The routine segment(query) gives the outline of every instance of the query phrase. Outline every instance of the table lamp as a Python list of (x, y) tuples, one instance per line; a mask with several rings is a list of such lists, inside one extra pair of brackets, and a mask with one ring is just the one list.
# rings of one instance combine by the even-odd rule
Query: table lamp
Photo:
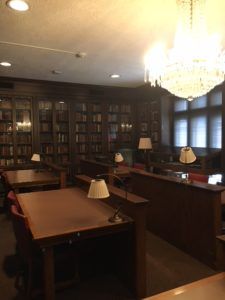
[[(196, 160), (196, 157), (191, 147), (186, 147), (188, 146), (181, 148), (179, 161), (184, 164), (186, 165), (192, 163)], [(192, 181), (188, 180), (188, 172), (186, 172), (186, 179), (184, 181), (185, 183), (189, 183)]]
[(143, 149), (146, 153), (146, 150), (151, 150), (152, 148), (152, 143), (150, 138), (148, 137), (140, 137), (139, 142), (138, 150), (139, 149)]
[(124, 159), (121, 153), (115, 153), (114, 161), (117, 163), (122, 162)]
[(144, 150), (145, 156), (146, 169), (149, 170), (149, 155), (148, 155), (146, 150), (152, 150), (152, 143), (150, 138), (148, 137), (140, 137), (139, 142), (138, 149)]
[[(122, 182), (121, 178), (113, 174), (108, 173), (110, 174), (105, 173), (107, 174), (99, 174), (96, 179), (91, 180), (91, 182), (88, 193), (87, 197), (89, 198), (96, 199), (102, 199), (107, 198), (110, 196), (105, 180), (98, 177), (111, 176), (115, 178), (121, 182), (124, 187), (125, 191), (125, 198), (127, 201), (127, 188), (123, 181)], [(115, 211), (113, 215), (109, 218), (109, 222), (115, 223), (122, 222), (123, 220), (121, 216), (119, 214), (122, 206), (121, 203)]]
[(32, 161), (36, 163), (38, 168), (37, 167), (37, 172), (39, 172), (40, 158), (40, 154), (34, 153), (31, 158), (31, 162)]

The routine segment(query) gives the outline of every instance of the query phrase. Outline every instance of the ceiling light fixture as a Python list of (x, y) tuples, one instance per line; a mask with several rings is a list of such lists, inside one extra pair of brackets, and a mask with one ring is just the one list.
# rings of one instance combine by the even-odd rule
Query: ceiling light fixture
[(175, 36), (174, 47), (166, 53), (161, 45), (157, 45), (145, 56), (145, 81), (149, 81), (153, 87), (158, 85), (166, 89), (171, 93), (181, 98), (184, 98), (190, 101), (207, 93), (217, 85), (224, 81), (225, 63), (225, 56), (221, 49), (220, 41), (218, 36), (209, 36), (207, 32), (205, 14), (205, 0), (178, 0), (179, 17)]
[(22, 0), (8, 0), (10, 1), (6, 1), (8, 2), (6, 3), (8, 7), (14, 10), (21, 11), (26, 11), (30, 8), (29, 7), (28, 3)]
[(52, 74), (57, 75), (63, 74), (62, 73), (62, 71), (58, 70), (52, 70)]
[(11, 63), (4, 61), (2, 62), (0, 62), (0, 65), (6, 67), (11, 67)]
[(118, 74), (111, 74), (110, 77), (113, 78), (119, 78), (121, 76)]

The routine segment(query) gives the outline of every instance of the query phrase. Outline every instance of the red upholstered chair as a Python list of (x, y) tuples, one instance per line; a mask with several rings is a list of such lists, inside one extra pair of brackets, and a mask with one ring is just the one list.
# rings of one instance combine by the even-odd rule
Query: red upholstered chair
[(19, 280), (23, 272), (24, 268), (27, 268), (27, 284), (26, 295), (28, 299), (30, 299), (31, 293), (31, 289), (33, 284), (32, 279), (33, 278), (34, 256), (36, 259), (41, 258), (41, 251), (37, 248), (35, 248), (32, 242), (31, 236), (28, 224), (26, 217), (19, 212), (16, 205), (12, 204), (10, 207), (12, 223), (13, 223), (13, 228), (15, 236), (17, 243), (17, 248), (21, 266), (19, 271), (16, 277), (16, 282), (15, 284), (18, 289), (19, 287)]
[(208, 175), (193, 173), (188, 173), (188, 179), (192, 181), (196, 181), (208, 183)]
[(140, 169), (141, 170), (145, 170), (145, 164), (139, 163), (134, 163), (133, 168)]
[(6, 200), (7, 198), (7, 207), (10, 211), (10, 206), (13, 205), (15, 205), (16, 206), (18, 211), (21, 213), (22, 211), (20, 206), (16, 195), (14, 191), (12, 190), (10, 190), (7, 195)]
[[(40, 248), (33, 242), (32, 237), (26, 217), (18, 211), (17, 206), (13, 204), (10, 206), (11, 212), (11, 220), (12, 218), (14, 232), (17, 243), (17, 247), (18, 253), (20, 260), (20, 270), (17, 275), (15, 284), (17, 288), (24, 287), (19, 284), (21, 276), (25, 281), (25, 291), (27, 299), (31, 299), (31, 293), (35, 290), (40, 290), (42, 286), (43, 264), (43, 254)], [(68, 244), (62, 244), (54, 248), (55, 272), (55, 276), (56, 282), (58, 282), (60, 286), (73, 284), (78, 281), (77, 254), (73, 246)]]

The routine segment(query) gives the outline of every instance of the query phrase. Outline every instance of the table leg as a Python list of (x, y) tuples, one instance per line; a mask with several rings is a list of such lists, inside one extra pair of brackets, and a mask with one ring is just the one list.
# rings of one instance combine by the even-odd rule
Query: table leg
[(54, 276), (54, 262), (53, 249), (52, 247), (48, 247), (43, 250), (44, 264), (44, 281), (45, 299), (48, 300), (54, 300), (55, 298)]

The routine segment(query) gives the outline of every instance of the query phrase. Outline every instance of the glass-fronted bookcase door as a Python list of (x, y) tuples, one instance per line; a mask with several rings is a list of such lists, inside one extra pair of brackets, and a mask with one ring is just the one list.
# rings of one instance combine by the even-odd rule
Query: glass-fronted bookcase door
[(42, 160), (55, 163), (62, 165), (68, 163), (70, 159), (69, 140), (69, 106), (66, 101), (58, 100), (49, 100), (40, 100), (38, 103), (39, 141), (39, 151), (41, 155)]
[(8, 96), (0, 95), (0, 162), (1, 166), (10, 166), (16, 164), (26, 163), (30, 160), (32, 153), (33, 144), (32, 137), (32, 125), (33, 121), (32, 116), (32, 98), (24, 96)]

